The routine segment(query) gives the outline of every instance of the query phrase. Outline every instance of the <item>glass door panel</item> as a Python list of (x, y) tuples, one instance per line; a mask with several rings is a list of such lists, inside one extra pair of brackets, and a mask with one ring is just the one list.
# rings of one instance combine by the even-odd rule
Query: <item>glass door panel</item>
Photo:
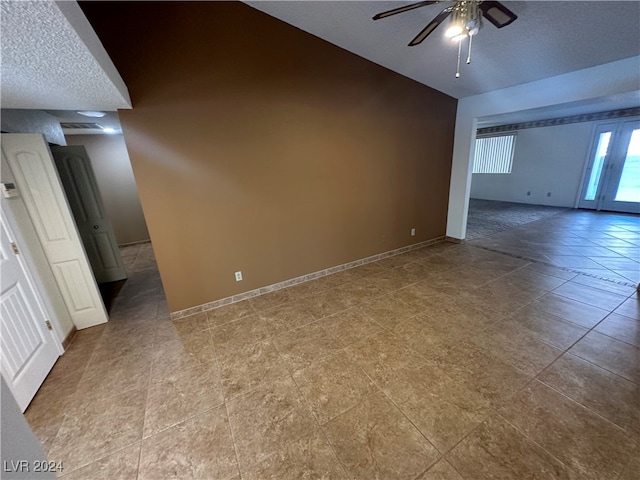
[(640, 120), (628, 120), (609, 124), (600, 125), (596, 128), (578, 207), (580, 208), (601, 209), (621, 212), (640, 213)]
[(607, 172), (608, 158), (610, 154), (612, 139), (617, 128), (617, 124), (613, 123), (609, 124), (599, 125), (596, 129), (590, 152), (589, 161), (582, 190), (578, 207), (583, 208), (595, 209), (599, 208), (600, 199)]
[(603, 193), (602, 209), (634, 213), (640, 213), (640, 122), (626, 122), (622, 126), (617, 147), (617, 151), (611, 163), (611, 174), (606, 189)]
[(604, 165), (612, 132), (611, 131), (601, 132), (599, 136), (590, 176), (589, 177), (586, 193), (583, 200), (592, 201), (596, 199), (596, 196), (600, 182)]

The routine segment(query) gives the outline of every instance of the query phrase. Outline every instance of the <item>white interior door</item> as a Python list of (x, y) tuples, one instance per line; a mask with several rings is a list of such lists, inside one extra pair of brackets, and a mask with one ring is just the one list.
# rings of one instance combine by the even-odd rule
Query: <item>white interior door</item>
[(98, 283), (112, 282), (127, 278), (125, 270), (112, 226), (105, 212), (102, 200), (88, 154), (83, 146), (52, 146), (51, 150), (62, 183), (95, 277)]
[(3, 163), (6, 162), (10, 168), (46, 257), (72, 320), (78, 330), (106, 322), (108, 317), (97, 285), (84, 250), (52, 159), (49, 147), (41, 134), (3, 134), (1, 143)]
[(60, 350), (48, 326), (46, 313), (25, 264), (20, 257), (19, 247), (3, 213), (0, 219), (0, 266), (1, 270), (0, 283), (0, 345), (1, 371), (22, 411), (26, 408), (58, 358)]

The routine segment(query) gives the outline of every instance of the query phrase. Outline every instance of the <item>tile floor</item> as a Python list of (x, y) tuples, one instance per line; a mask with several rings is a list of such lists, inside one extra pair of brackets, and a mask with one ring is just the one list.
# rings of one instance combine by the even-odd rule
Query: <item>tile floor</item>
[(520, 256), (534, 261), (561, 267), (595, 276), (637, 285), (640, 281), (640, 219), (637, 215), (619, 214), (581, 210), (567, 210), (547, 218), (522, 225), (507, 230), (471, 240), (469, 244)]
[[(79, 332), (65, 355), (61, 357), (25, 415), (44, 445), (50, 460), (64, 462), (63, 479), (331, 479), (636, 479), (640, 478), (640, 302), (635, 288), (465, 244), (442, 243), (171, 323), (150, 245), (137, 246), (123, 251), (131, 275), (114, 303), (110, 323)], [(558, 233), (558, 224), (550, 223), (551, 233)]]
[(567, 208), (518, 203), (478, 199), (470, 198), (467, 223), (466, 239), (470, 240), (484, 237), (528, 223), (569, 210)]

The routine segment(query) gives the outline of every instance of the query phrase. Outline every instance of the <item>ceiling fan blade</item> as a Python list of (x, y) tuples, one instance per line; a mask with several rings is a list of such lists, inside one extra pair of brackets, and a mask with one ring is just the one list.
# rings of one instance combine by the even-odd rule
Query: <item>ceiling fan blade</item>
[(377, 14), (373, 18), (373, 20), (377, 20), (408, 11), (425, 6), (433, 4), (440, 3), (442, 0), (423, 1), (408, 5), (407, 5)]
[(510, 24), (517, 19), (517, 15), (510, 10), (501, 3), (497, 1), (484, 1), (479, 3), (479, 7), (482, 11), (484, 17), (491, 23), (498, 28), (501, 28)]
[(439, 25), (441, 23), (452, 13), (453, 7), (447, 7), (430, 22), (407, 46), (413, 46), (417, 45), (426, 39), (426, 37), (432, 33)]

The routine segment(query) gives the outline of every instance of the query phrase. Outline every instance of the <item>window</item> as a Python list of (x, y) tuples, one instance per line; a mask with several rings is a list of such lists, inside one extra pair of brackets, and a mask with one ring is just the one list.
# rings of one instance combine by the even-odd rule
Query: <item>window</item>
[(473, 173), (511, 174), (516, 135), (514, 132), (510, 134), (497, 136), (485, 136), (476, 138)]

